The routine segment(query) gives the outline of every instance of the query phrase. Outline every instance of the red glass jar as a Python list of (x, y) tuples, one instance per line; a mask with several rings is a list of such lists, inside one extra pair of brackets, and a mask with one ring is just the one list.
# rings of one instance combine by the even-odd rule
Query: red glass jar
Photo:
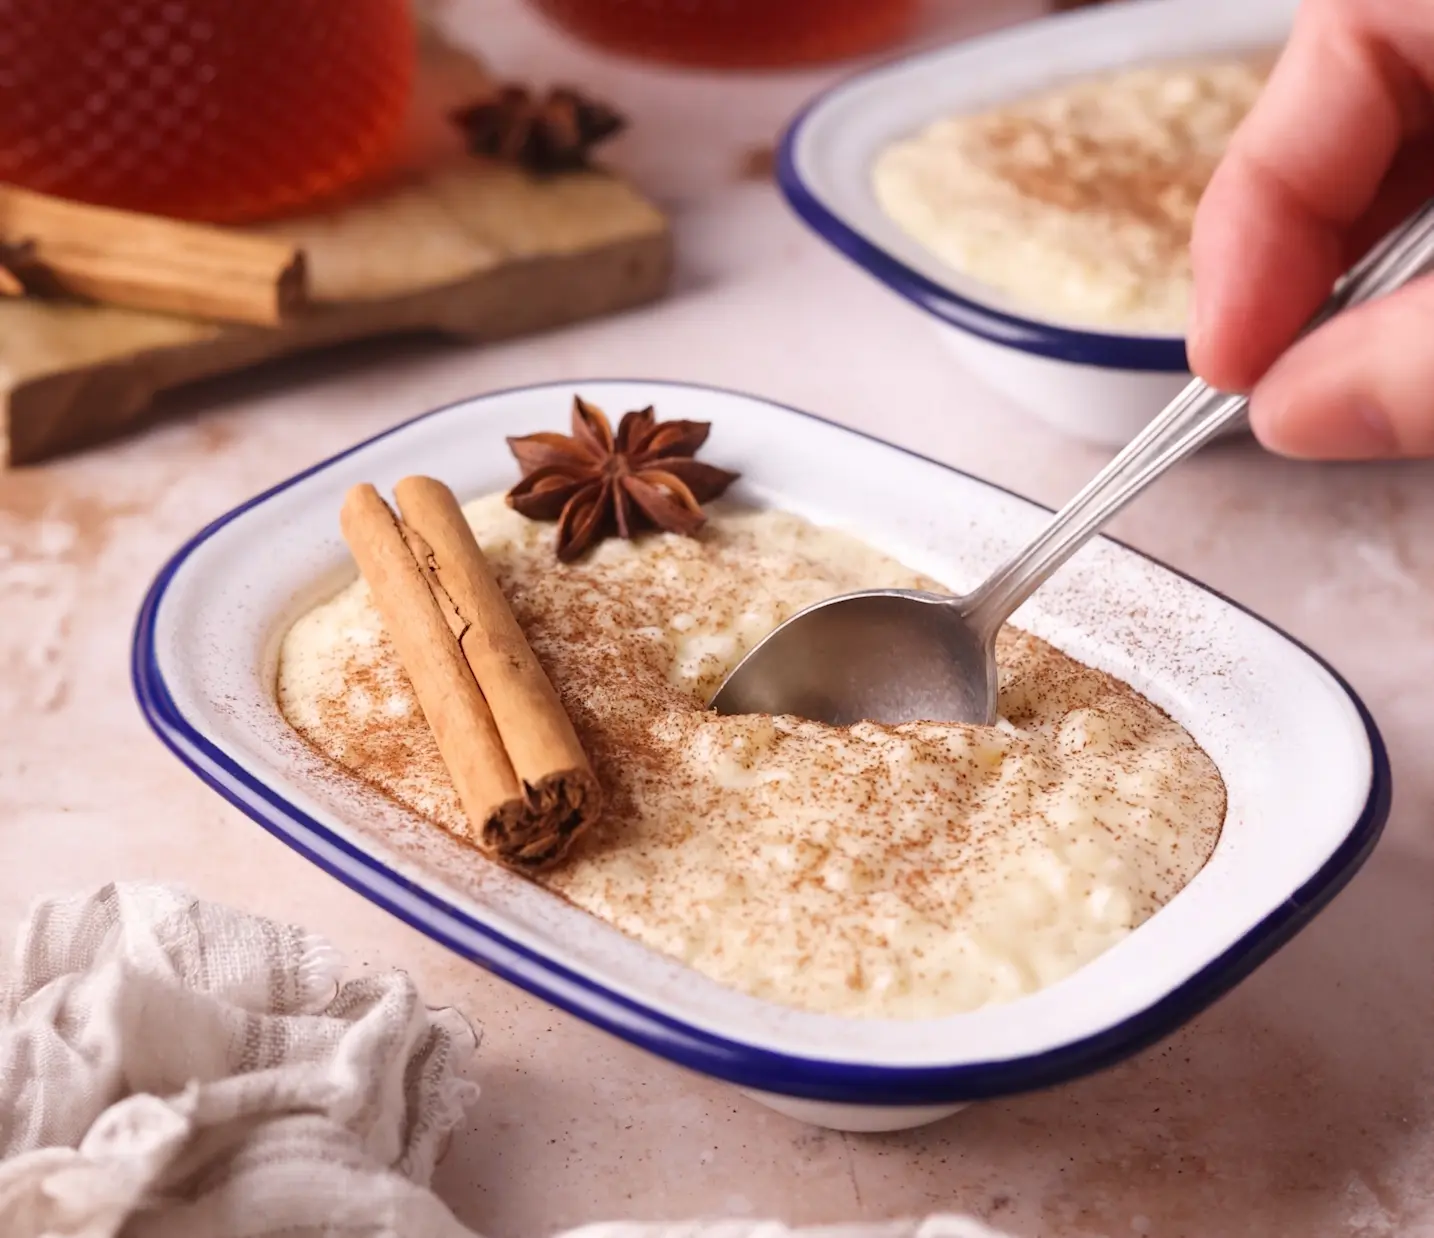
[(837, 60), (879, 49), (900, 39), (910, 30), (921, 0), (532, 0), (534, 7), (578, 38), (617, 52), (697, 66), (728, 68), (772, 68)]
[(323, 198), (375, 171), (390, 157), (404, 126), (413, 82), (416, 38), (409, 0), (0, 0), (0, 180), (83, 201), (198, 220), (236, 222), (282, 214)]

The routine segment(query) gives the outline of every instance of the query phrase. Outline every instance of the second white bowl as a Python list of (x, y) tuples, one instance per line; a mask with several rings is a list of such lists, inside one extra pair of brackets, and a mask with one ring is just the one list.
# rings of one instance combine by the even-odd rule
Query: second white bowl
[(1066, 434), (1103, 445), (1122, 446), (1190, 380), (1183, 336), (1096, 330), (1040, 319), (1005, 300), (997, 291), (961, 275), (904, 233), (882, 210), (871, 185), (872, 167), (883, 149), (945, 115), (973, 112), (1040, 92), (1058, 83), (1145, 63), (1234, 55), (1283, 43), (1298, 0), (1131, 0), (1094, 9), (1050, 17), (865, 71), (819, 96), (794, 120), (784, 137), (778, 163), (778, 179), (791, 206), (820, 237), (931, 316), (970, 372)]

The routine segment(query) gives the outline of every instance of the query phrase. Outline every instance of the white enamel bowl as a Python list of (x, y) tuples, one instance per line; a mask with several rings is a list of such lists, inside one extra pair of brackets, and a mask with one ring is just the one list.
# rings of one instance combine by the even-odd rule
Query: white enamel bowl
[(865, 71), (819, 96), (795, 119), (784, 136), (778, 162), (778, 179), (791, 206), (820, 237), (926, 313), (970, 372), (1067, 435), (1113, 447), (1125, 444), (1189, 379), (1183, 337), (1094, 330), (1034, 316), (987, 286), (963, 277), (903, 233), (882, 211), (871, 186), (871, 171), (881, 150), (943, 116), (978, 111), (1071, 80), (1139, 64), (1242, 53), (1281, 44), (1287, 34), (1298, 0), (1132, 0), (1046, 18)]
[(973, 1100), (1057, 1083), (1108, 1065), (1165, 1036), (1249, 973), (1322, 908), (1367, 857), (1387, 815), (1390, 787), (1384, 748), (1366, 710), (1333, 671), (1285, 635), (1202, 586), (1112, 541), (1084, 549), (1018, 616), (1020, 623), (1081, 660), (1117, 675), (1172, 713), (1212, 755), (1229, 785), (1229, 815), (1215, 855), (1185, 891), (1118, 946), (1053, 987), (1009, 1004), (931, 1021), (863, 1021), (799, 1012), (735, 993), (642, 946), (538, 887), (506, 872), (324, 762), (293, 735), (275, 707), (276, 648), (288, 623), (355, 574), (336, 522), (345, 489), (364, 479), (386, 488), (408, 472), (440, 476), (463, 498), (511, 486), (516, 474), (503, 437), (562, 425), (575, 389), (613, 413), (654, 403), (661, 416), (713, 422), (708, 458), (744, 473), (737, 494), (851, 530), (915, 568), (962, 589), (1043, 524), (1044, 510), (1008, 492), (882, 442), (761, 399), (692, 385), (606, 380), (520, 389), (479, 397), (418, 418), (277, 486), (204, 529), (161, 571), (144, 604), (134, 637), (134, 685), (147, 719), (184, 763), (257, 822), (343, 882), (448, 947), (597, 1026), (672, 1062), (720, 1078), (810, 1122), (855, 1131), (927, 1123)]

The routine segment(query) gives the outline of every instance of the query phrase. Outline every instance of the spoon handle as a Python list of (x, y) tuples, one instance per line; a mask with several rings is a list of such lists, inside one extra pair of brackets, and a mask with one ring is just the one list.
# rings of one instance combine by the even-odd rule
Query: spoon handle
[[(992, 637), (1010, 615), (1097, 531), (1167, 469), (1189, 456), (1245, 415), (1249, 406), (1245, 395), (1218, 391), (1196, 378), (1057, 514), (1040, 535), (961, 602), (966, 619), (985, 637)], [(1373, 249), (1337, 283), (1332, 294), (1305, 329), (1304, 334), (1344, 310), (1387, 293), (1434, 268), (1434, 203), (1432, 199)]]

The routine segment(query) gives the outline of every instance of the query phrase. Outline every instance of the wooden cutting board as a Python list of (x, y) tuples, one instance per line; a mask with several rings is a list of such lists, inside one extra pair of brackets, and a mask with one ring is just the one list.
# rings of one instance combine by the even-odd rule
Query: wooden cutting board
[(212, 323), (112, 307), (30, 299), (0, 302), (0, 464), (25, 465), (112, 437), (143, 421), (156, 394), (176, 386), (301, 351), (378, 335), (426, 330), (477, 341), (499, 340), (630, 307), (660, 296), (669, 280), (673, 252), (668, 222), (656, 208), (623, 180), (600, 169), (542, 179), (466, 155), (445, 116), (451, 107), (480, 95), (489, 83), (481, 64), (431, 31), (425, 35), (418, 90), (401, 166), (342, 205), (254, 230), (292, 239), (306, 249), (313, 305), (277, 329)]

